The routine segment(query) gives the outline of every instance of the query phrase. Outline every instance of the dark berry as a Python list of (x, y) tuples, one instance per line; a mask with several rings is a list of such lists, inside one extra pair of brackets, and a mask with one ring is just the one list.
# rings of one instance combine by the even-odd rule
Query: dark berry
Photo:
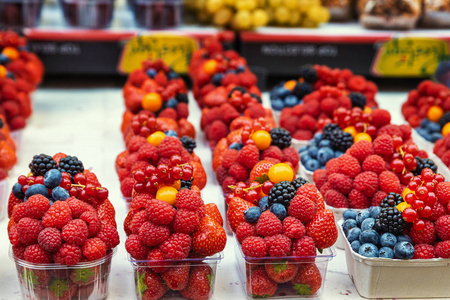
[(56, 169), (57, 168), (57, 164), (55, 160), (50, 156), (45, 154), (41, 154), (39, 155), (35, 155), (32, 160), (32, 161), (29, 165), (29, 167), (34, 176), (44, 176), (46, 172), (52, 169)]
[(411, 172), (415, 175), (420, 175), (423, 169), (428, 168), (432, 170), (435, 174), (437, 171), (437, 166), (433, 160), (429, 158), (424, 158), (416, 157), (417, 164), (416, 168)]
[(301, 177), (298, 177), (294, 179), (291, 183), (292, 187), (293, 185), (296, 191), (297, 190), (302, 186), (305, 184), (310, 183), (307, 180)]
[(0, 117), (0, 129), (4, 127), (4, 124), (2, 119)]
[(438, 124), (440, 125), (441, 129), (449, 122), (450, 122), (450, 112), (447, 112), (439, 119)]
[(305, 82), (301, 82), (303, 83), (297, 83), (294, 88), (292, 92), (292, 94), (298, 98), (298, 99), (302, 99), (305, 96), (313, 92), (313, 88), (312, 87), (309, 83)]
[(184, 148), (191, 154), (192, 154), (194, 149), (196, 148), (196, 144), (195, 140), (188, 136), (182, 136), (180, 139)]
[(330, 138), (331, 144), (332, 149), (335, 151), (339, 151), (344, 152), (353, 145), (353, 138), (351, 134), (343, 131), (341, 130), (334, 130), (333, 133), (332, 137)]
[(228, 96), (230, 98), (232, 96), (233, 92), (238, 91), (239, 91), (243, 94), (247, 92), (247, 89), (243, 87), (241, 87), (237, 86), (239, 87), (234, 87), (230, 92)]
[(401, 203), (403, 200), (402, 196), (393, 192), (391, 192), (381, 201), (381, 205), (380, 203), (381, 208), (394, 207)]
[(278, 203), (282, 204), (286, 207), (289, 207), (291, 201), (294, 197), (296, 191), (289, 181), (281, 181), (281, 182), (274, 185), (271, 189), (268, 196), (268, 200), (269, 206), (275, 204), (273, 203)]
[(189, 179), (191, 180), (185, 180), (181, 179), (180, 182), (181, 180), (181, 185), (180, 189), (188, 189), (190, 190), (192, 186), (192, 184), (193, 178)]
[(389, 207), (382, 208), (380, 214), (376, 217), (375, 224), (374, 228), (379, 232), (387, 232), (391, 233), (395, 235), (401, 235), (405, 232), (406, 224), (402, 216), (402, 212), (395, 207), (387, 206)]
[(305, 65), (300, 68), (300, 77), (302, 77), (306, 82), (311, 83), (315, 83), (317, 80), (318, 76), (317, 72), (312, 65)]
[(62, 172), (66, 172), (70, 174), (72, 178), (78, 173), (83, 173), (84, 171), (84, 167), (82, 162), (75, 156), (70, 156), (70, 155), (62, 159), (61, 157), (61, 159), (58, 166), (58, 170)]
[(352, 107), (358, 107), (362, 109), (364, 109), (367, 103), (366, 96), (360, 93), (354, 92), (352, 93), (350, 93), (349, 97), (351, 101), (352, 105)]
[(183, 93), (178, 93), (176, 96), (177, 101), (180, 103), (188, 103), (188, 98), (187, 94)]
[(271, 145), (277, 146), (281, 149), (288, 148), (291, 144), (291, 137), (290, 133), (286, 130), (282, 128), (272, 128), (269, 133), (270, 133), (271, 139)]

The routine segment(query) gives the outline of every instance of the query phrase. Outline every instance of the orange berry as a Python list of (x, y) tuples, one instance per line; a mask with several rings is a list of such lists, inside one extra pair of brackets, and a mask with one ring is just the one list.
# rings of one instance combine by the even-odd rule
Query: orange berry
[(294, 178), (294, 173), (292, 168), (288, 165), (284, 163), (280, 163), (272, 166), (269, 170), (268, 175), (270, 180), (276, 184), (282, 181), (292, 181)]
[(15, 60), (19, 58), (20, 54), (18, 50), (13, 47), (5, 47), (2, 52), (2, 54), (9, 58), (11, 60)]
[(372, 110), (369, 106), (365, 106), (363, 112), (364, 113), (368, 113), (369, 115), (372, 111)]
[(208, 60), (204, 65), (203, 68), (206, 74), (207, 73), (209, 75), (214, 75), (212, 74), (216, 73), (217, 62), (215, 60), (211, 59), (212, 60)]
[(161, 186), (163, 187), (159, 188), (156, 194), (156, 199), (163, 201), (173, 206), (175, 205), (176, 201), (176, 195), (178, 191), (176, 188), (169, 186)]
[(172, 185), (172, 187), (173, 187), (178, 190), (181, 188), (181, 182), (180, 180), (176, 180)]
[(7, 69), (2, 65), (0, 65), (0, 78), (5, 78), (7, 75)]
[(357, 131), (354, 126), (349, 126), (347, 127), (343, 130), (343, 131), (347, 133), (349, 133), (354, 137), (357, 133)]
[(444, 137), (448, 134), (450, 133), (450, 122), (449, 122), (445, 124), (442, 129), (442, 136)]
[(288, 81), (284, 84), (284, 88), (285, 88), (291, 91), (293, 90), (297, 83), (298, 82), (294, 80), (290, 80)]
[(444, 113), (443, 109), (439, 106), (433, 105), (435, 106), (431, 106), (428, 111), (427, 114), (428, 119), (432, 121), (433, 122), (438, 122), (440, 118), (441, 118)]
[(260, 150), (264, 150), (268, 148), (271, 144), (271, 137), (269, 133), (269, 132), (262, 130), (258, 130), (252, 134), (251, 139), (255, 142), (255, 146)]
[(357, 134), (354, 137), (354, 143), (359, 142), (357, 141), (365, 140), (371, 142), (372, 142), (372, 139), (370, 135), (366, 133), (362, 132)]
[(156, 147), (158, 147), (161, 142), (165, 137), (165, 134), (161, 131), (156, 131), (147, 137), (147, 142), (155, 146)]
[(160, 95), (160, 94), (152, 92), (152, 93), (145, 94), (142, 100), (142, 107), (146, 110), (153, 112), (155, 112), (159, 111), (162, 106), (162, 99)]

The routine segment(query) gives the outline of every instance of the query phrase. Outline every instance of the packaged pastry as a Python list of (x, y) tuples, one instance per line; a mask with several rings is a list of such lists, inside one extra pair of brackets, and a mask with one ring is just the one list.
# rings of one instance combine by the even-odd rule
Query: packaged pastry
[(450, 0), (424, 0), (423, 4), (423, 8), (422, 25), (429, 27), (450, 28)]
[(322, 5), (326, 7), (329, 11), (331, 16), (331, 21), (339, 22), (348, 21), (352, 18), (352, 1), (350, 0), (322, 0)]
[(421, 4), (420, 0), (362, 0), (362, 3), (357, 4), (360, 10), (360, 22), (364, 27), (374, 29), (405, 29), (405, 30), (414, 28), (421, 14)]

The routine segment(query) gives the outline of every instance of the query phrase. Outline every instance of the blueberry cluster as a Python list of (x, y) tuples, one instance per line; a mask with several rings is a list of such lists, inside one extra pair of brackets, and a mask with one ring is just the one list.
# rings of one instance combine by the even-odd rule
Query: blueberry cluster
[(307, 82), (297, 82), (292, 90), (285, 87), (286, 82), (281, 82), (272, 89), (270, 93), (270, 97), (272, 108), (277, 111), (281, 111), (284, 107), (292, 107), (298, 104), (303, 103), (303, 97), (309, 94), (313, 91), (312, 85)]
[(416, 128), (417, 133), (424, 138), (424, 139), (433, 143), (442, 138), (441, 129), (441, 127), (439, 123), (433, 122), (426, 118), (422, 120), (421, 125), (420, 127)]
[(251, 207), (244, 211), (244, 217), (247, 223), (256, 223), (261, 215), (264, 211), (268, 210), (277, 216), (278, 219), (283, 220), (287, 215), (287, 207), (280, 203), (276, 203), (270, 204), (269, 201), (269, 197), (265, 196), (258, 201), (258, 206)]
[(326, 164), (330, 159), (341, 156), (344, 153), (341, 151), (337, 151), (333, 150), (332, 146), (332, 142), (328, 139), (326, 139), (322, 133), (316, 133), (313, 139), (308, 142), (307, 146), (302, 147), (298, 150), (299, 152), (301, 162), (305, 168), (309, 171), (314, 171), (320, 168), (324, 169)]
[(342, 225), (344, 233), (351, 246), (353, 251), (365, 257), (371, 257), (407, 259), (411, 259), (414, 255), (414, 247), (411, 238), (407, 235), (402, 234), (398, 235), (388, 232), (383, 233), (377, 230), (375, 224), (378, 217), (382, 210), (383, 209), (377, 206), (375, 207), (371, 207), (367, 210), (363, 210), (359, 212), (349, 209), (345, 211), (343, 215), (344, 221)]

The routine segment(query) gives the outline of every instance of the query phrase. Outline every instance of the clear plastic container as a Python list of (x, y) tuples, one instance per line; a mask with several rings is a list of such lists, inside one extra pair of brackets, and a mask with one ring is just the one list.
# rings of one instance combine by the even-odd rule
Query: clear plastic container
[(263, 269), (265, 273), (267, 268), (274, 268), (274, 270), (283, 270), (287, 263), (292, 265), (299, 270), (302, 268), (313, 268), (320, 272), (321, 284), (315, 293), (308, 295), (298, 295), (293, 288), (293, 284), (301, 285), (307, 283), (302, 281), (303, 277), (296, 275), (295, 280), (299, 280), (294, 283), (290, 281), (283, 283), (278, 283), (276, 291), (271, 297), (263, 297), (269, 299), (283, 299), (287, 298), (304, 299), (319, 299), (323, 291), (325, 282), (328, 263), (336, 254), (333, 247), (324, 249), (322, 254), (319, 253), (315, 256), (309, 257), (273, 257), (253, 258), (245, 257), (237, 240), (234, 239), (236, 245), (235, 250), (236, 262), (243, 289), (248, 299), (263, 298), (260, 296), (254, 295), (248, 290), (247, 281), (251, 277), (253, 272), (263, 272), (261, 271), (256, 271)]
[(428, 27), (441, 28), (450, 28), (450, 0), (423, 0), (423, 13), (421, 22), (424, 26)]
[(69, 26), (96, 29), (105, 28), (110, 26), (113, 14), (114, 6), (114, 0), (60, 0), (61, 5), (64, 17), (66, 22)]
[(1, 220), (6, 217), (7, 205), (8, 200), (9, 196), (8, 181), (6, 177), (5, 179), (1, 180), (0, 181), (0, 220)]
[(111, 265), (111, 261), (115, 251), (112, 251), (101, 259), (89, 262), (79, 263), (75, 265), (71, 266), (52, 264), (38, 264), (30, 263), (20, 259), (14, 258), (10, 249), (10, 257), (15, 261), (22, 299), (35, 299), (39, 300), (44, 299), (63, 299), (82, 300), (106, 299), (108, 292), (108, 287)]
[(43, 0), (0, 0), (0, 26), (13, 27), (34, 27), (39, 24)]
[[(145, 293), (148, 288), (145, 283), (146, 279), (146, 274), (151, 272), (152, 274), (157, 275), (162, 282), (161, 275), (150, 271), (155, 268), (167, 268), (164, 272), (170, 272), (174, 268), (185, 267), (189, 267), (190, 276), (196, 272), (207, 272), (206, 278), (208, 281), (209, 289), (203, 293), (201, 299), (209, 299), (213, 296), (214, 292), (217, 265), (223, 258), (223, 251), (212, 256), (204, 258), (191, 258), (180, 260), (169, 260), (161, 261), (139, 260), (134, 260), (129, 255), (129, 260), (133, 267), (136, 292), (136, 299), (140, 300), (145, 299), (149, 299)], [(161, 293), (162, 295), (158, 298), (154, 295), (150, 299), (185, 299), (178, 290), (172, 290), (167, 287), (165, 293)], [(186, 286), (187, 288), (195, 286), (191, 283), (191, 276)], [(159, 270), (157, 271), (163, 273)]]
[(181, 0), (130, 0), (132, 3), (132, 8), (137, 26), (149, 29), (168, 29), (177, 27), (181, 25), (181, 12), (182, 8), (181, 4)]
[(372, 29), (393, 29), (408, 30), (414, 28), (421, 14), (421, 0), (400, 0), (396, 1), (388, 0), (359, 0), (358, 7), (360, 11), (360, 22), (364, 27)]

